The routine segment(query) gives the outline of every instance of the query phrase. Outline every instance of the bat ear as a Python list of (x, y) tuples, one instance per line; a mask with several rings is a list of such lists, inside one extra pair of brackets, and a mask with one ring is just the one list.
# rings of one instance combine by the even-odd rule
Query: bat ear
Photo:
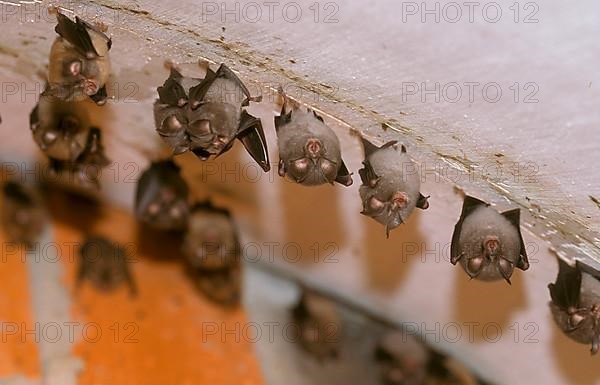
[(361, 141), (363, 146), (365, 157), (366, 159), (380, 148), (378, 147), (363, 137), (361, 137)]
[[(383, 146), (379, 147), (367, 140), (363, 137), (361, 137), (361, 140), (363, 145), (365, 156), (365, 158), (367, 158), (374, 153), (379, 150), (387, 148), (392, 146), (396, 146), (397, 142), (396, 140), (393, 140), (386, 143)], [(406, 148), (402, 145), (402, 152), (406, 152)]]
[(177, 71), (174, 66), (171, 66), (170, 75), (164, 83), (163, 85), (157, 88), (160, 103), (169, 104), (167, 105), (181, 107), (181, 101), (188, 101), (188, 97), (183, 87), (179, 81), (183, 76)]
[(515, 227), (520, 228), (520, 209), (516, 208), (516, 209), (509, 210), (502, 213), (500, 214), (503, 216), (511, 222)]
[(485, 202), (471, 196), (467, 196), (464, 198), (461, 216), (461, 218), (464, 218), (478, 207), (483, 206), (487, 207), (490, 205), (489, 204)]

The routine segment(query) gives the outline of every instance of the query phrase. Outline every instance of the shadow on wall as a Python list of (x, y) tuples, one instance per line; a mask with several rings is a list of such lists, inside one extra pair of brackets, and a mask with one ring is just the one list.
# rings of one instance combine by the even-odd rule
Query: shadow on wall
[[(325, 259), (329, 256), (336, 259), (341, 257), (336, 251), (343, 250), (346, 243), (346, 234), (344, 234), (342, 225), (343, 217), (339, 210), (339, 195), (336, 190), (345, 187), (326, 185), (315, 187), (308, 187), (299, 185), (281, 178), (281, 205), (283, 213), (286, 242), (282, 256), (286, 262), (308, 265), (316, 263), (328, 263)], [(301, 256), (297, 256), (298, 251), (301, 252)]]
[(209, 198), (216, 197), (229, 199), (239, 204), (252, 206), (254, 208), (258, 206), (257, 184), (265, 178), (270, 178), (270, 175), (264, 174), (258, 165), (247, 155), (241, 142), (236, 140), (233, 147), (227, 152), (217, 158), (206, 161), (202, 161), (190, 153), (186, 153), (178, 163), (182, 165), (182, 172), (190, 186), (190, 198), (192, 202)]
[(389, 239), (386, 240), (385, 229), (383, 225), (368, 217), (362, 217), (364, 248), (363, 260), (365, 267), (366, 280), (369, 288), (384, 293), (389, 294), (395, 291), (403, 280), (409, 273), (412, 265), (420, 262), (419, 255), (407, 255), (406, 251), (408, 246), (424, 244), (425, 240), (420, 231), (419, 223), (421, 214), (420, 210), (415, 210), (408, 219), (406, 223), (391, 231)]
[[(477, 322), (481, 325), (496, 325), (502, 330), (509, 329), (514, 313), (527, 308), (527, 303), (522, 275), (517, 273), (512, 280), (512, 284), (509, 288), (505, 281), (489, 282), (484, 282), (469, 278), (462, 268), (456, 266), (454, 270), (457, 275), (455, 293), (452, 297), (454, 302), (454, 318), (465, 323)], [(475, 333), (476, 342), (481, 342), (486, 337), (485, 333)], [(493, 333), (492, 328), (489, 333)]]

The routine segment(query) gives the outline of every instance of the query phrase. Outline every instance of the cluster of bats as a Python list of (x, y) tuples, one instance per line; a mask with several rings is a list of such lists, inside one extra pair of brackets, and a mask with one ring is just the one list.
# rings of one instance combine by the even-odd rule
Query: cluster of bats
[[(112, 43), (100, 25), (95, 25), (57, 13), (56, 39), (51, 50), (47, 85), (30, 117), (30, 125), (35, 142), (48, 158), (51, 169), (58, 173), (67, 172), (78, 177), (80, 182), (98, 187), (100, 183), (90, 169), (98, 170), (109, 164), (102, 143), (101, 130), (91, 124), (87, 104), (104, 105), (109, 97), (106, 90), (110, 72), (109, 53)], [(266, 173), (271, 168), (261, 120), (249, 114), (246, 109), (250, 102), (260, 102), (260, 97), (252, 97), (243, 82), (224, 63), (215, 71), (209, 70), (204, 78), (185, 77), (172, 65), (168, 79), (158, 89), (158, 98), (154, 105), (155, 129), (175, 155), (190, 151), (203, 161), (227, 152), (237, 139)], [(140, 221), (159, 230), (183, 232), (182, 249), (192, 278), (202, 292), (219, 303), (230, 304), (239, 302), (240, 284), (240, 247), (238, 233), (230, 213), (207, 202), (190, 203), (188, 186), (173, 158), (152, 163), (139, 178), (135, 200), (135, 214)], [(482, 200), (467, 195), (452, 237), (451, 263), (460, 265), (470, 278), (487, 281), (504, 280), (510, 283), (514, 269), (528, 270), (529, 264), (520, 228), (519, 208), (501, 213)], [(340, 142), (335, 133), (316, 112), (293, 103), (281, 91), (282, 107), (280, 114), (274, 118), (279, 150), (278, 174), (296, 183), (308, 186), (338, 183), (348, 187), (352, 184), (351, 174), (342, 159)], [(359, 173), (361, 184), (359, 191), (364, 214), (385, 226), (386, 235), (406, 221), (415, 208), (428, 209), (428, 198), (421, 194), (419, 174), (404, 145), (394, 141), (378, 146), (362, 138), (365, 159)], [(556, 282), (550, 286), (552, 312), (557, 323), (566, 334), (578, 342), (592, 344), (592, 352), (597, 353), (600, 343), (600, 282), (577, 266), (572, 267), (562, 262)], [(3, 189), (2, 221), (10, 239), (25, 243), (34, 242), (43, 227), (44, 219), (39, 196), (18, 183), (8, 182)], [(122, 248), (105, 239), (92, 237), (81, 249), (82, 262), (79, 274), (81, 279), (88, 278), (99, 287), (111, 287), (127, 280), (135, 290)], [(392, 343), (382, 343), (379, 355), (388, 367), (389, 384), (422, 384), (420, 380), (398, 380), (393, 378), (420, 377), (417, 363), (429, 362), (421, 352), (410, 358), (408, 366)], [(319, 317), (332, 318), (334, 313), (304, 295), (302, 300), (292, 313), (309, 328), (319, 328)], [(89, 250), (103, 250), (111, 261), (89, 257)], [(317, 355), (334, 355), (336, 349), (326, 346)], [(404, 365), (417, 371), (409, 376)]]
[[(372, 352), (373, 360), (376, 364), (381, 383), (385, 385), (485, 385), (482, 381), (478, 379), (460, 363), (448, 357), (433, 350), (417, 337), (402, 329), (386, 325), (385, 331), (378, 336), (377, 341)], [(338, 359), (343, 353), (342, 345), (347, 334), (345, 320), (342, 316), (342, 305), (328, 297), (313, 290), (303, 287), (300, 298), (292, 310), (291, 315), (293, 322), (299, 330), (299, 345), (319, 361)]]
[(51, 48), (46, 87), (40, 96), (37, 104), (30, 115), (30, 127), (35, 142), (48, 158), (50, 170), (56, 174), (68, 173), (75, 176), (77, 181), (85, 186), (99, 187), (98, 175), (101, 169), (110, 163), (104, 152), (100, 128), (93, 126), (90, 118), (89, 107), (90, 102), (100, 105), (106, 104), (107, 98), (106, 84), (110, 75), (110, 63), (109, 52), (113, 42), (104, 34), (102, 25), (92, 25), (78, 18), (74, 21), (57, 11), (57, 25), (55, 30), (58, 35)]

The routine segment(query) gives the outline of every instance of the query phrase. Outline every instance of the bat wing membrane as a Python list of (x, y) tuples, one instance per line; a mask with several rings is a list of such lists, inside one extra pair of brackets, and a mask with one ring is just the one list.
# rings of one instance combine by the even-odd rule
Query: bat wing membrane
[(490, 205), (476, 198), (470, 196), (466, 196), (464, 200), (461, 214), (460, 218), (455, 227), (452, 238), (451, 245), (451, 263), (455, 265), (459, 261), (461, 256), (460, 243), (460, 237), (463, 223), (466, 217), (477, 208), (481, 206), (488, 206)]
[(57, 17), (58, 23), (55, 29), (56, 33), (66, 40), (85, 56), (92, 55), (97, 57), (99, 55), (95, 48), (88, 32), (88, 28), (93, 29), (93, 27), (79, 18), (77, 16), (76, 23), (62, 13), (57, 13)]
[(530, 265), (528, 259), (526, 249), (520, 229), (520, 209), (515, 209), (511, 210), (501, 213), (507, 219), (515, 226), (517, 230), (519, 235), (520, 247), (520, 257), (515, 266), (524, 271), (528, 269)]
[(572, 267), (559, 258), (559, 272), (557, 276), (556, 282), (548, 285), (552, 301), (556, 305), (564, 309), (571, 307), (578, 308), (582, 277), (581, 272), (577, 267)]
[(184, 89), (179, 80), (182, 78), (182, 75), (172, 66), (169, 77), (162, 86), (158, 87), (157, 91), (159, 95), (159, 99), (161, 103), (170, 105), (171, 106), (179, 106), (179, 103), (182, 99), (187, 101), (188, 97)]
[(265, 172), (269, 172), (270, 168), (267, 144), (262, 125), (261, 120), (249, 114), (243, 110), (240, 125), (240, 130), (237, 137), (242, 143), (249, 154), (261, 167)]

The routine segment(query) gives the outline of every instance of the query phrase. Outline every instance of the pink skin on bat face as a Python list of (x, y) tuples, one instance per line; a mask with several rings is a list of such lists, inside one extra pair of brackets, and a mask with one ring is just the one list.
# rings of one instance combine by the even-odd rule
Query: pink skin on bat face
[(502, 275), (508, 281), (512, 275), (514, 267), (513, 263), (505, 258), (502, 254), (502, 248), (498, 236), (488, 235), (482, 243), (482, 255), (472, 258), (467, 261), (467, 272), (472, 278), (477, 277), (486, 266), (493, 263), (497, 264), (498, 269)]
[[(291, 177), (300, 183), (307, 179), (311, 173), (315, 173), (320, 174), (324, 182), (329, 182), (335, 180), (337, 172), (337, 165), (325, 157), (326, 153), (322, 142), (316, 138), (311, 138), (306, 141), (304, 148), (304, 157), (291, 162), (288, 171)], [(280, 172), (281, 177), (285, 175), (285, 172)]]

